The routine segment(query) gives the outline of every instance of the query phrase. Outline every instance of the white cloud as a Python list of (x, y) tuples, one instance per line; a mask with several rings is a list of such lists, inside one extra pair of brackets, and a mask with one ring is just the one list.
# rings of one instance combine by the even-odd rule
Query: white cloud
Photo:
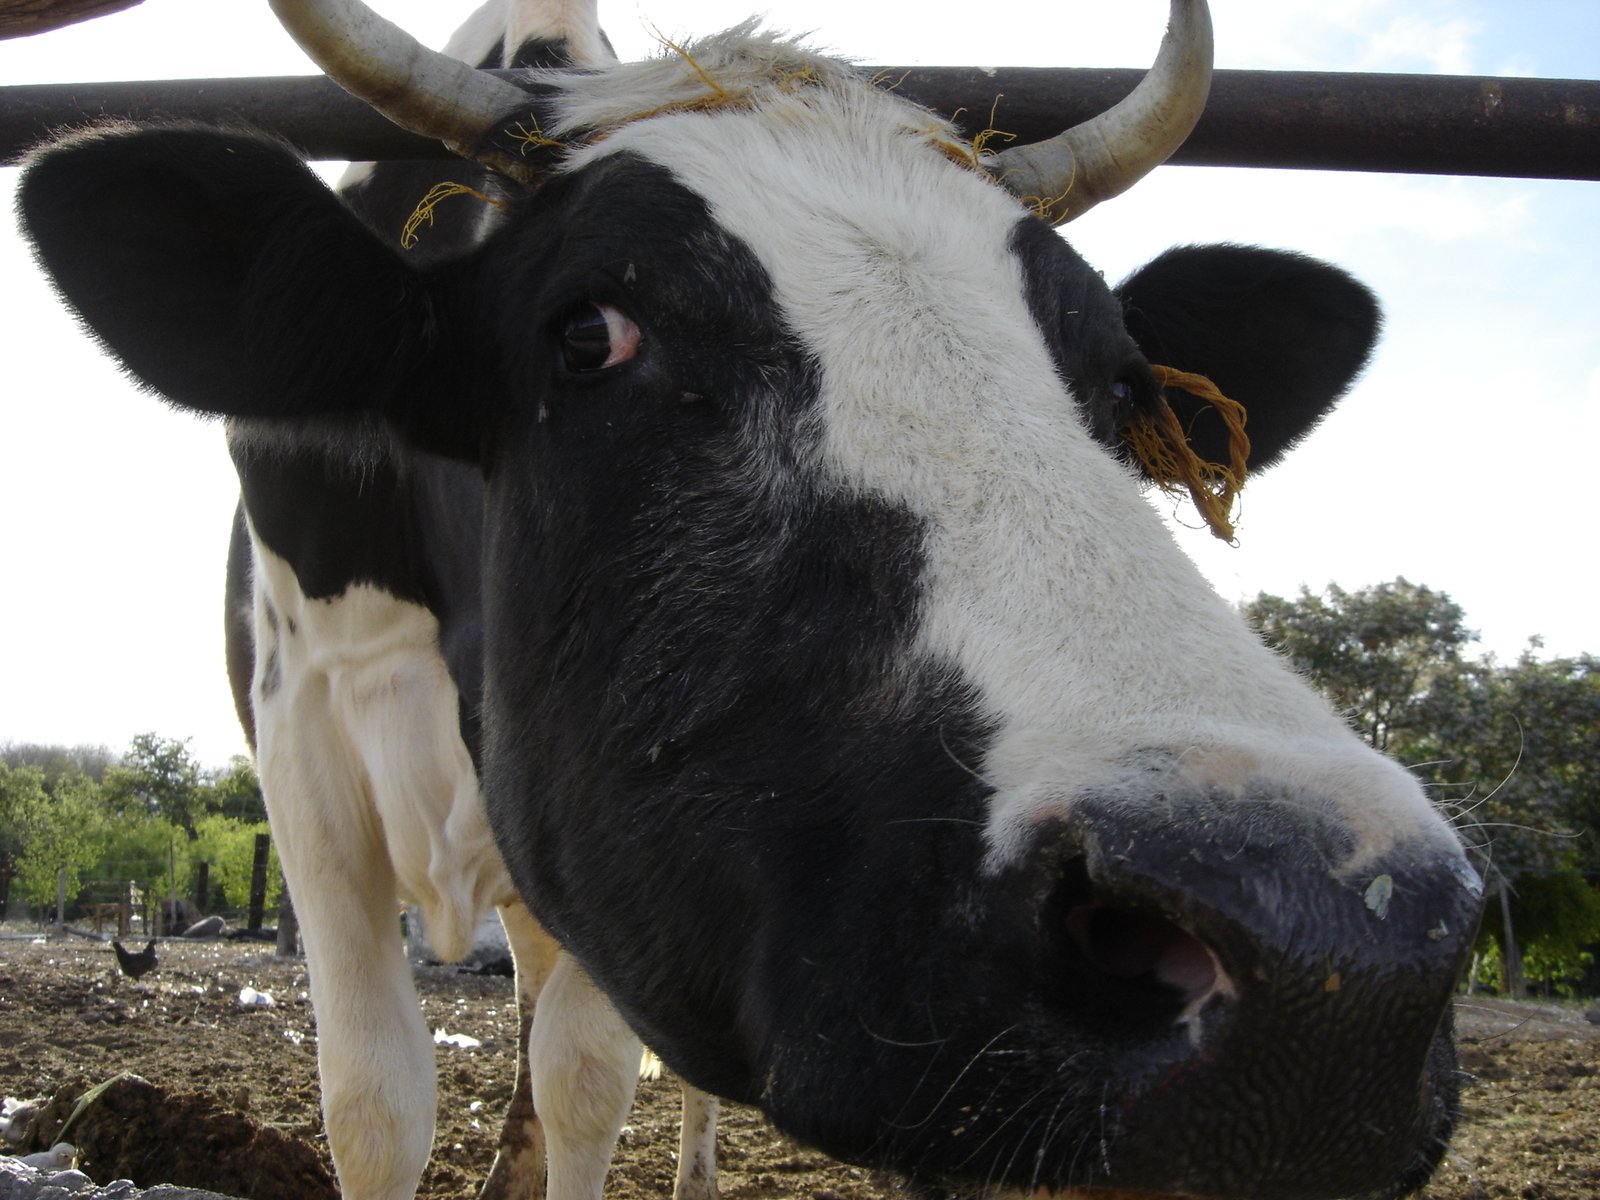
[(1358, 70), (1389, 70), (1412, 69), (1420, 63), (1426, 71), (1450, 74), (1471, 74), (1476, 63), (1475, 44), (1484, 31), (1481, 22), (1460, 18), (1437, 20), (1422, 14), (1412, 13), (1390, 18), (1381, 28), (1365, 37), (1358, 62)]
[(1519, 78), (1538, 77), (1541, 72), (1533, 56), (1528, 54), (1517, 54), (1493, 64), (1489, 73), (1497, 76)]

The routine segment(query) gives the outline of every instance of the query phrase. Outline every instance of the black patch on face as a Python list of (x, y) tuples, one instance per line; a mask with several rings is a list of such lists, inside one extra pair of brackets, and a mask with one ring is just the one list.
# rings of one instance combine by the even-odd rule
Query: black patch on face
[[(514, 876), (543, 921), (577, 953), (650, 1043), (700, 1086), (759, 1100), (765, 1066), (814, 1036), (805, 991), (836, 975), (852, 987), (912, 955), (935, 952), (952, 880), (975, 872), (988, 787), (978, 776), (989, 734), (963, 682), (947, 665), (914, 657), (924, 563), (920, 519), (879, 495), (847, 493), (818, 471), (818, 376), (812, 353), (785, 324), (764, 269), (666, 169), (620, 154), (545, 188), (475, 261), (460, 294), (498, 296), (500, 307), (474, 316), (486, 340), (475, 357), (496, 373), (480, 386), (507, 400), (487, 438), (487, 516), (489, 768), (485, 783), (490, 819)], [(576, 373), (562, 364), (563, 313), (593, 303), (618, 309), (641, 330), (638, 355), (615, 368)]]
[(1025, 218), (1016, 225), (1010, 245), (1023, 270), (1027, 303), (1063, 378), (1070, 388), (1093, 437), (1120, 453), (1119, 431), (1135, 411), (1153, 406), (1161, 393), (1138, 345), (1124, 328), (1120, 306), (1103, 280), (1062, 238), (1037, 219)]
[[(470, 161), (424, 161), (387, 161), (375, 163), (361, 179), (341, 192), (346, 202), (385, 243), (396, 248), (402, 244), (402, 233), (429, 191), (442, 181), (456, 182), (494, 196), (503, 190), (498, 176)], [(470, 251), (481, 238), (487, 216), (483, 201), (465, 194), (433, 206), (429, 220), (415, 231), (415, 238), (406, 249), (407, 259), (419, 265), (449, 261)], [(565, 42), (530, 41), (517, 53), (518, 60), (525, 54), (530, 61), (502, 64), (502, 43), (498, 41), (476, 66), (483, 69), (505, 66), (566, 66)]]

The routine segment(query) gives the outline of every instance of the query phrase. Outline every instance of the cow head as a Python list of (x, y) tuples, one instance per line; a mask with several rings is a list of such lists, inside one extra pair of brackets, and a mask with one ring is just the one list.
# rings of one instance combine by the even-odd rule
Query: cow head
[[(1169, 540), (1120, 450), (1120, 430), (1159, 399), (1151, 360), (1207, 374), (1249, 408), (1259, 459), (1272, 457), (1314, 423), (1366, 362), (1378, 320), (1369, 294), (1333, 267), (1240, 246), (1176, 250), (1112, 290), (935, 117), (839, 66), (745, 28), (657, 61), (579, 75), (537, 74), (495, 126), (550, 162), (537, 180), (501, 186), (497, 229), (471, 254), (423, 269), (370, 233), (281, 146), (242, 134), (171, 128), (90, 132), (36, 155), (22, 193), (23, 216), (61, 290), (137, 378), (178, 404), (321, 437), (380, 417), (403, 450), (475, 460), (485, 477), (486, 799), (499, 843), (521, 892), (668, 1063), (702, 1088), (759, 1103), (781, 1127), (831, 1152), (941, 1185), (1294, 1200), (1410, 1191), (1432, 1171), (1454, 1120), (1455, 1067), (1446, 1009), (1477, 913), (1478, 887), (1452, 834), (1405, 772), (1368, 749), (1250, 633)], [(522, 175), (521, 155), (501, 137), (484, 157)]]

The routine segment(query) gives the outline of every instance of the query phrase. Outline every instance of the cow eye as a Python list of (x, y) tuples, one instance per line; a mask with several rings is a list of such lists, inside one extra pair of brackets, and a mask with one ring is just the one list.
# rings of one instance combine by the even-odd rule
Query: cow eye
[(1111, 383), (1109, 393), (1115, 405), (1126, 408), (1143, 399), (1149, 399), (1158, 390), (1148, 367), (1141, 362), (1128, 364)]
[(642, 336), (637, 324), (620, 310), (608, 304), (596, 302), (583, 302), (568, 312), (561, 322), (560, 334), (563, 363), (568, 370), (576, 373), (597, 371), (627, 362), (636, 357)]

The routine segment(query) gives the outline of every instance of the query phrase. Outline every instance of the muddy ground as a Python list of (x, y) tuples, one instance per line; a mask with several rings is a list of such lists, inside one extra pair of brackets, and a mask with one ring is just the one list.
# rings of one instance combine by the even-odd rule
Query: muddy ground
[[(137, 984), (119, 975), (110, 945), (71, 936), (65, 940), (0, 939), (0, 1097), (58, 1097), (54, 1120), (63, 1120), (82, 1091), (129, 1071), (150, 1084), (121, 1080), (67, 1134), (86, 1149), (84, 1169), (101, 1183), (127, 1176), (143, 1187), (169, 1181), (209, 1187), (258, 1200), (311, 1200), (334, 1195), (319, 1108), (313, 1027), (303, 962), (275, 960), (266, 946), (225, 942), (160, 944), (160, 967)], [(1471, 999), (1459, 1004), (1465, 1068), (1477, 1078), (1467, 1093), (1468, 1118), (1443, 1169), (1422, 1195), (1428, 1200), (1595, 1200), (1600, 1196), (1600, 1026), (1586, 1022), (1580, 1009)], [(468, 1200), (492, 1159), (498, 1118), (510, 1097), (517, 1019), (510, 980), (424, 967), (417, 976), (429, 1028), (479, 1039), (478, 1049), (438, 1047), (440, 1098), (435, 1151), (419, 1194), (431, 1200)], [(885, 1200), (898, 1194), (892, 1182), (795, 1146), (747, 1109), (725, 1108), (719, 1147), (721, 1190), (727, 1200)], [(677, 1087), (668, 1079), (643, 1085), (606, 1188), (609, 1200), (670, 1198), (677, 1131)], [(238, 1000), (245, 986), (272, 994), (272, 1008), (244, 1008)]]

